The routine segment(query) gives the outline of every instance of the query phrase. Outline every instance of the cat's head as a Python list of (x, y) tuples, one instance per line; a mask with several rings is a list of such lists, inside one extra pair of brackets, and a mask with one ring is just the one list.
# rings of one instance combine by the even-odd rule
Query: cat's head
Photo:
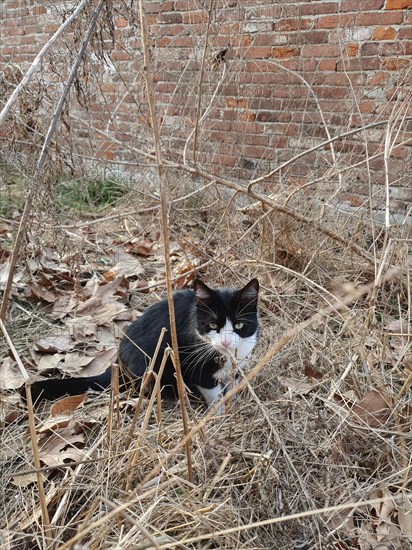
[(199, 334), (219, 351), (223, 353), (230, 351), (240, 362), (250, 353), (257, 341), (259, 323), (257, 311), (259, 284), (257, 279), (253, 279), (240, 289), (224, 288), (212, 289), (196, 278), (193, 285), (196, 301), (197, 327)]

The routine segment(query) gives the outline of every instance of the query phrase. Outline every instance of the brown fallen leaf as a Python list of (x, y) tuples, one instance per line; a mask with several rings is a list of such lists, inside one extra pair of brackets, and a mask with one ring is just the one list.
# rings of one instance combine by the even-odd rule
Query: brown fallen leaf
[(65, 354), (56, 353), (52, 355), (48, 354), (41, 355), (37, 365), (37, 369), (42, 372), (50, 370), (54, 370), (60, 367), (63, 363), (65, 358)]
[(81, 374), (82, 377), (96, 376), (104, 372), (116, 361), (118, 352), (116, 346), (111, 348), (102, 350), (98, 352), (90, 363), (82, 369)]
[(8, 357), (2, 360), (0, 364), (0, 389), (16, 389), (22, 386), (24, 382), (24, 378), (18, 366), (17, 367), (17, 362)]
[(287, 387), (289, 393), (296, 395), (304, 395), (308, 393), (318, 387), (320, 385), (313, 379), (306, 380), (288, 378), (286, 377), (282, 377), (278, 379), (282, 385)]
[(27, 285), (24, 291), (24, 296), (29, 300), (43, 301), (48, 303), (52, 303), (54, 304), (61, 294), (53, 290), (47, 289), (37, 284), (32, 283)]
[(116, 253), (116, 259), (117, 263), (111, 270), (110, 268), (110, 273), (115, 274), (117, 278), (124, 277), (128, 278), (129, 277), (142, 275), (145, 270), (142, 264), (142, 260), (138, 259), (130, 254), (118, 251)]
[(57, 320), (62, 319), (71, 313), (75, 309), (79, 302), (79, 298), (72, 292), (67, 292), (59, 297), (54, 304), (52, 311), (50, 315), (52, 319)]
[(68, 328), (72, 338), (77, 342), (81, 341), (82, 342), (95, 341), (99, 340), (98, 335), (98, 326), (92, 317), (93, 316), (87, 315), (89, 316), (76, 317), (72, 319), (68, 319), (65, 323)]
[(387, 543), (394, 547), (401, 547), (403, 538), (412, 536), (412, 511), (410, 499), (404, 495), (403, 499), (394, 499), (392, 494), (387, 487), (380, 487), (371, 492), (370, 499), (388, 497), (385, 501), (370, 507), (374, 520), (376, 542)]
[[(35, 472), (27, 474), (19, 475), (18, 476), (18, 471), (15, 476), (11, 478), (11, 483), (16, 486), (22, 488), (26, 487), (32, 483), (36, 483), (37, 481), (37, 475)], [(46, 477), (42, 472), (41, 474), (41, 478), (42, 477), (44, 482), (47, 478), (47, 474)]]
[[(4, 288), (7, 281), (10, 269), (11, 260), (9, 259), (3, 263), (0, 267), (0, 289)], [(20, 270), (15, 272), (13, 276), (13, 284), (16, 285), (20, 282), (23, 277), (23, 272)], [(22, 288), (22, 284), (20, 283), (18, 288)]]
[(128, 241), (124, 246), (127, 253), (137, 256), (147, 257), (153, 255), (154, 253), (152, 249), (153, 247), (153, 243), (147, 239), (139, 242)]
[(74, 375), (80, 375), (84, 367), (93, 361), (96, 352), (91, 353), (87, 353), (79, 351), (74, 351), (64, 355), (63, 358), (59, 364), (59, 370), (67, 374)]
[(70, 396), (60, 399), (50, 407), (50, 416), (55, 416), (65, 414), (72, 414), (78, 406), (80, 406), (85, 400), (87, 396), (87, 393), (83, 393), (83, 394), (75, 396)]
[(370, 391), (356, 404), (352, 407), (350, 416), (352, 417), (351, 420), (359, 424), (366, 424), (372, 428), (376, 428), (381, 426), (385, 422), (389, 415), (391, 406), (391, 400), (389, 396), (385, 396), (384, 392), (376, 389)]
[(34, 351), (45, 353), (52, 353), (61, 352), (59, 353), (70, 351), (73, 347), (73, 340), (69, 335), (59, 334), (57, 335), (52, 335), (42, 338), (36, 342), (33, 346)]
[(61, 464), (66, 460), (73, 461), (77, 461), (81, 460), (85, 457), (85, 453), (75, 445), (84, 443), (84, 435), (81, 433), (76, 433), (75, 427), (65, 427), (53, 433), (45, 435), (39, 443), (39, 456), (41, 461), (48, 466), (55, 466)]

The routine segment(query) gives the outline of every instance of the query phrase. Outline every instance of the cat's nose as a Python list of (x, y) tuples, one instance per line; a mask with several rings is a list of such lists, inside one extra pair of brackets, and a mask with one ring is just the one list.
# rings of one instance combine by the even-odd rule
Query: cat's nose
[(225, 338), (221, 340), (221, 345), (225, 347), (225, 348), (229, 348), (231, 344), (231, 339), (229, 339)]

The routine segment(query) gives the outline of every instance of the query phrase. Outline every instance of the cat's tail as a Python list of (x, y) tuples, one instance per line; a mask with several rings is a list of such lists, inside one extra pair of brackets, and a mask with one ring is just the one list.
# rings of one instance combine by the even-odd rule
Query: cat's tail
[[(110, 386), (111, 380), (111, 370), (110, 368), (100, 375), (92, 377), (57, 379), (51, 379), (34, 382), (31, 386), (31, 392), (33, 403), (38, 402), (43, 399), (50, 400), (55, 400), (66, 395), (78, 395), (90, 390), (101, 391)], [(26, 398), (25, 385), (20, 390), (22, 397)]]

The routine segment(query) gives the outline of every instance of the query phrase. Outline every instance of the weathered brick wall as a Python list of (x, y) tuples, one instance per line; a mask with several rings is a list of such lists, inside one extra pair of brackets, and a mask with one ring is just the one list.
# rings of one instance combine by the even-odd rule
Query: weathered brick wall
[[(179, 162), (193, 162), (194, 127), (197, 114), (199, 89), (201, 93), (200, 125), (197, 140), (197, 161), (202, 167), (227, 178), (253, 179), (334, 136), (377, 121), (392, 117), (391, 136), (397, 144), (391, 149), (388, 164), (394, 209), (406, 212), (412, 201), (411, 177), (412, 167), (411, 124), (400, 123), (400, 119), (411, 112), (412, 1), (408, 0), (243, 0), (217, 0), (210, 12), (206, 9), (209, 2), (194, 0), (146, 1), (158, 112), (165, 155)], [(132, 172), (145, 161), (139, 150), (151, 151), (150, 132), (144, 91), (137, 7), (129, 2), (113, 1), (114, 41), (103, 28), (104, 46), (99, 55), (90, 58), (87, 70), (87, 90), (91, 95), (87, 105), (77, 104), (75, 95), (67, 117), (79, 140), (70, 151), (71, 155), (103, 158), (114, 167)], [(361, 204), (366, 196), (374, 196), (374, 207), (381, 204), (384, 194), (379, 187), (385, 180), (383, 149), (386, 125), (334, 142), (333, 152), (328, 145), (307, 154), (266, 181), (266, 190), (303, 186), (318, 178), (329, 186), (329, 196), (353, 206)], [(4, 0), (1, 7), (0, 69), (8, 63), (18, 65), (24, 71), (73, 3), (68, 1)], [(47, 59), (42, 76), (49, 86), (48, 98), (43, 98), (51, 113), (55, 86), (76, 48), (66, 37)], [(335, 174), (345, 168), (343, 183)], [(199, 77), (203, 57), (205, 61), (202, 82)], [(314, 184), (307, 187), (313, 192), (317, 188)]]

